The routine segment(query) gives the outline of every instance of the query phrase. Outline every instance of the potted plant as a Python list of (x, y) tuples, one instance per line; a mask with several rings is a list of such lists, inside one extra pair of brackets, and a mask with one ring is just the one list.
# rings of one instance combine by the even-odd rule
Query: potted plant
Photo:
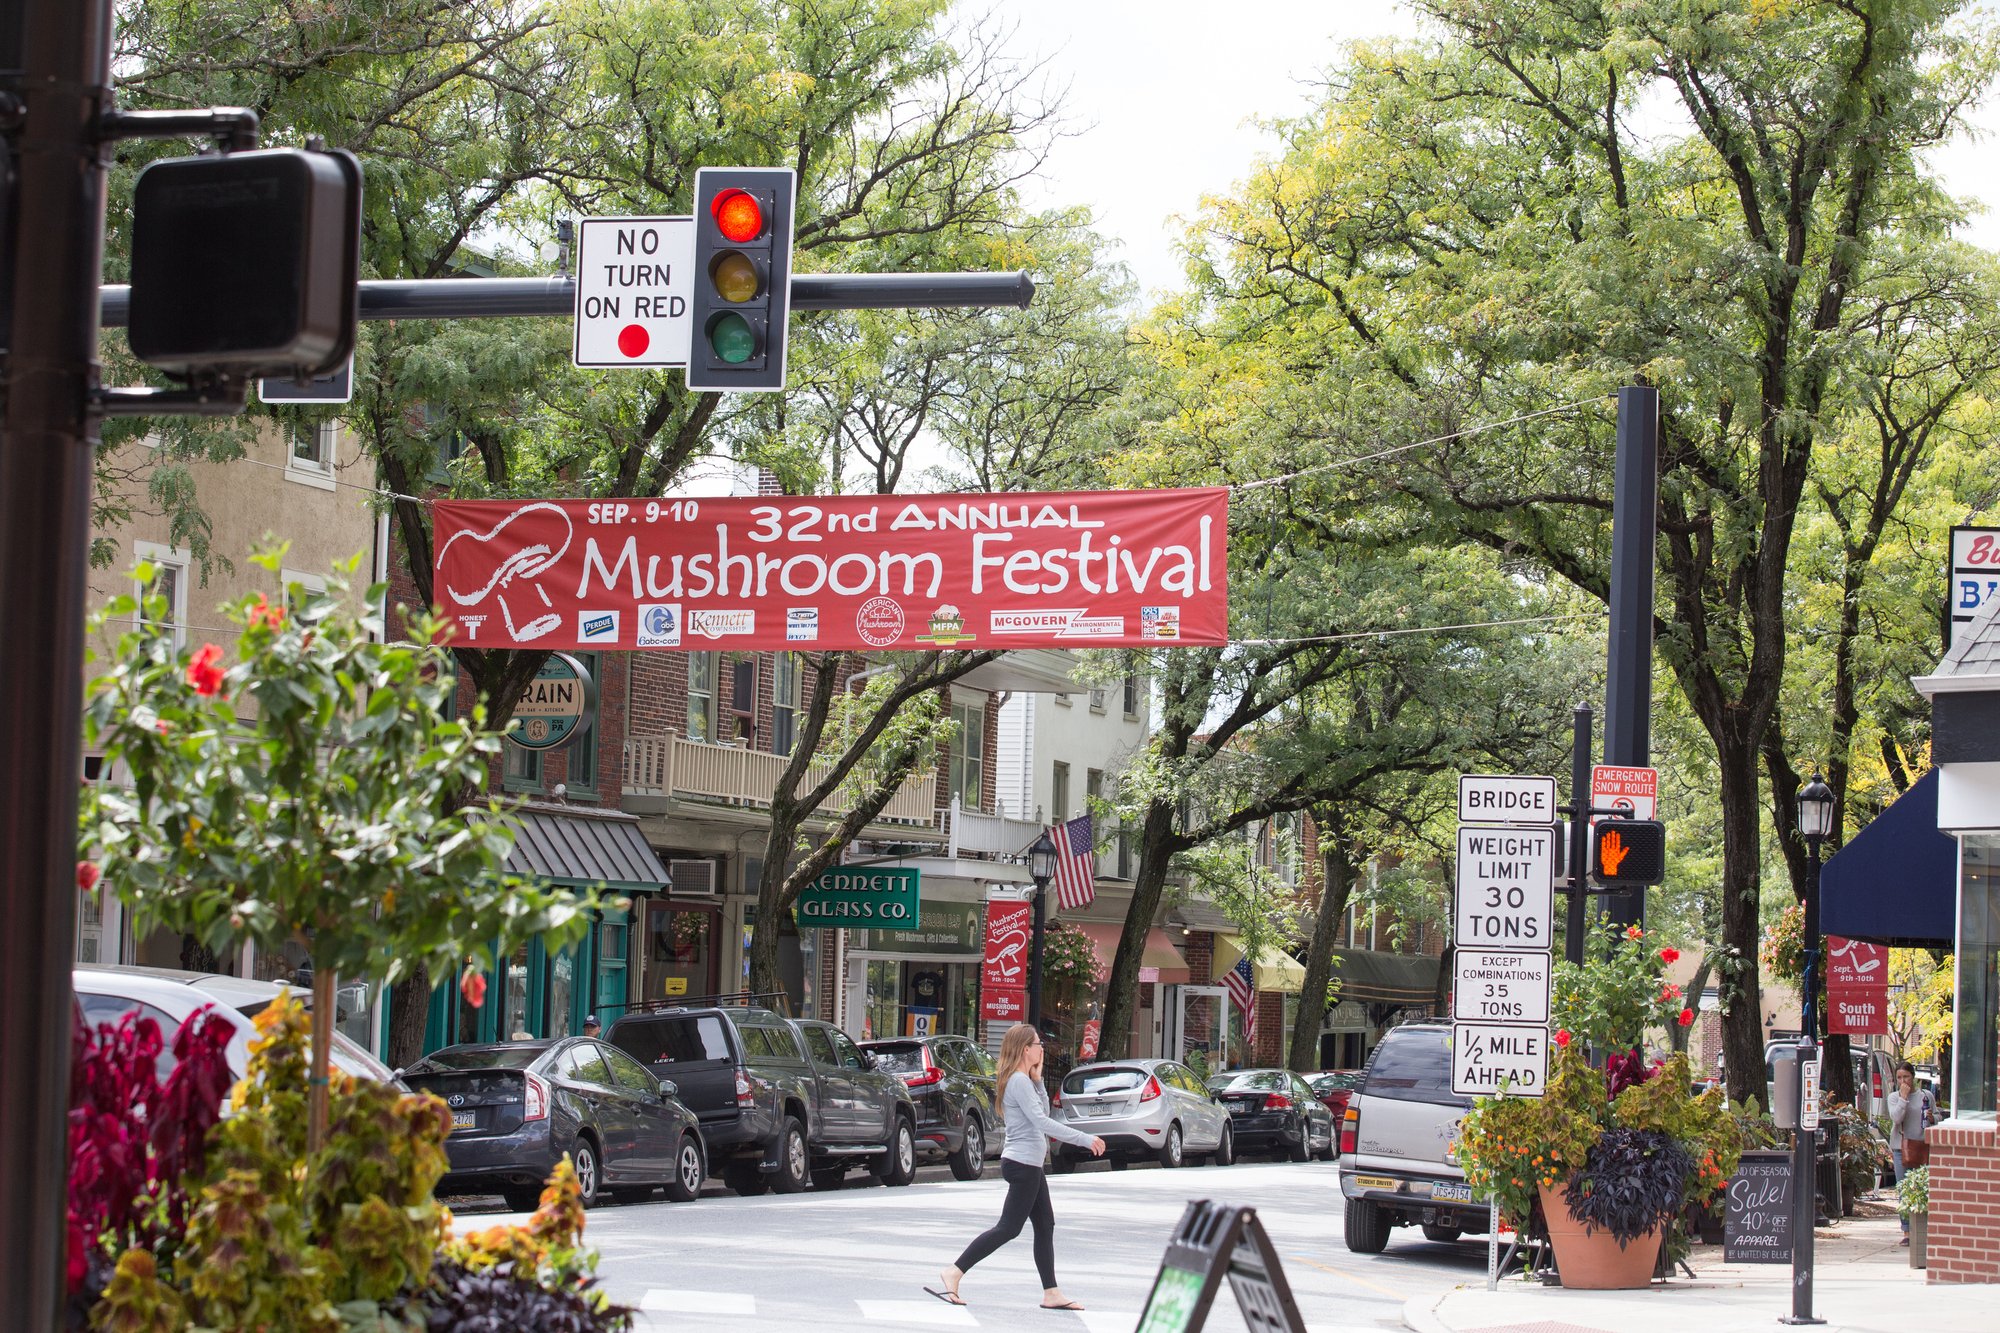
[[(1678, 988), (1663, 981), (1663, 967), (1679, 958), (1674, 949), (1648, 946), (1639, 927), (1628, 927), (1596, 938), (1583, 965), (1557, 967), (1551, 1071), (1543, 1096), (1528, 1096), (1513, 1088), (1479, 1100), (1461, 1124), (1456, 1150), (1474, 1190), (1492, 1195), (1515, 1227), (1545, 1228), (1565, 1287), (1595, 1289), (1645, 1286), (1657, 1266), (1663, 1238), (1686, 1244), (1672, 1224), (1692, 1206), (1705, 1208), (1724, 1185), (1740, 1157), (1741, 1136), (1717, 1089), (1695, 1096), (1685, 1054), (1649, 1062), (1640, 1046), (1648, 1028), (1693, 1022)], [(1590, 1051), (1600, 1054), (1602, 1067), (1591, 1064)]]
[(1927, 1268), (1926, 1252), (1928, 1201), (1928, 1165), (1909, 1168), (1896, 1188), (1898, 1213), (1908, 1222), (1909, 1237), (1910, 1267), (1920, 1269)]

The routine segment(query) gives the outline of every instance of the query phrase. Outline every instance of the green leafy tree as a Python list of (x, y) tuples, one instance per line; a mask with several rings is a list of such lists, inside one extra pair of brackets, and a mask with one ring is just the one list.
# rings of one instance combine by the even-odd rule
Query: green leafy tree
[[(296, 945), (313, 961), (312, 1145), (317, 1150), (325, 1131), (327, 1061), (337, 976), (393, 982), (418, 967), (449, 977), (473, 954), (505, 955), (537, 936), (557, 950), (581, 938), (596, 900), (511, 877), (503, 868), (513, 840), (497, 802), (466, 803), (464, 793), (481, 788), (501, 736), (486, 729), (483, 708), (460, 720), (445, 717), (450, 687), (433, 620), (417, 617), (411, 642), (383, 642), (380, 616), (352, 610), (348, 564), (317, 594), (293, 584), (290, 611), (260, 595), (224, 609), (242, 629), (237, 663), (227, 665), (215, 645), (177, 652), (162, 597), (149, 594), (139, 626), (121, 637), (113, 665), (92, 684), (85, 720), (88, 740), (130, 776), (130, 785), (90, 787), (83, 802), (81, 842), (144, 930), (164, 925), (218, 951), (247, 942), (273, 954)], [(141, 607), (128, 595), (106, 606), (105, 620), (139, 616)], [(283, 558), (280, 550), (256, 558), (275, 574)], [(361, 604), (379, 607), (384, 588), (369, 588)]]

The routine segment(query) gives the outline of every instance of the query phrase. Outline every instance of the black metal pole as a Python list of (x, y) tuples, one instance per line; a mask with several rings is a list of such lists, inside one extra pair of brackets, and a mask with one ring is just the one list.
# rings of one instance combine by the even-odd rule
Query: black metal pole
[(1041, 996), (1046, 917), (1045, 905), (1048, 881), (1037, 879), (1035, 883), (1031, 953), (1029, 964), (1027, 1007), (1027, 1020), (1039, 1033), (1041, 1029), (1042, 1001)]
[(105, 185), (96, 120), (107, 102), (111, 0), (76, 0), (15, 7), (1, 22), (23, 23), (16, 240), (0, 261), (14, 276), (4, 433), (0, 433), (0, 628), (0, 641), (33, 647), (34, 666), (0, 674), (0, 920), (0, 1117), (0, 1307), (11, 1327), (59, 1329), (65, 1290), (66, 1109), (71, 1036), (83, 655), (92, 453), (96, 428), (89, 397), (96, 383), (97, 289), (101, 278)]
[[(572, 276), (519, 278), (402, 280), (364, 280), (359, 283), (359, 317), (363, 320), (493, 318), (531, 316), (569, 316), (574, 312), (576, 284)], [(984, 273), (797, 274), (791, 280), (791, 310), (800, 311), (851, 309), (1013, 307), (1028, 308), (1034, 294), (1034, 283), (1024, 271)], [(129, 318), (130, 286), (105, 284), (99, 293), (103, 326), (123, 327)]]
[[(1659, 392), (1650, 386), (1621, 387), (1618, 396), (1606, 704), (1602, 762), (1612, 765), (1646, 767), (1650, 761), (1650, 699), (1653, 643), (1654, 559), (1657, 518)], [(1606, 918), (1620, 924), (1643, 924), (1645, 892), (1641, 886), (1607, 894)]]
[(1799, 1040), (1800, 1096), (1798, 1126), (1794, 1131), (1793, 1170), (1793, 1300), (1791, 1316), (1782, 1321), (1791, 1324), (1818, 1324), (1826, 1322), (1813, 1316), (1814, 1228), (1817, 1206), (1816, 1128), (1806, 1129), (1808, 1115), (1806, 1067), (1819, 1059), (1816, 996), (1820, 947), (1819, 912), (1820, 838), (1808, 836), (1802, 952), (1801, 1035)]
[(1569, 887), (1565, 920), (1565, 956), (1568, 963), (1583, 964), (1589, 872), (1589, 811), (1591, 804), (1591, 782), (1593, 727), (1593, 711), (1588, 704), (1577, 704), (1573, 711), (1573, 735), (1570, 844), (1568, 849)]

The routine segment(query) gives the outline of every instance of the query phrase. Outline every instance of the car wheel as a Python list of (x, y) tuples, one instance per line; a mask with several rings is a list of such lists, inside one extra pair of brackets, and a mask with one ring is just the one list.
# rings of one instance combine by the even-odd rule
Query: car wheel
[(1128, 1169), (1132, 1163), (1130, 1158), (1121, 1155), (1109, 1157), (1109, 1168), (1114, 1171), (1123, 1171)]
[(1337, 1160), (1337, 1139), (1330, 1126), (1324, 1147), (1320, 1155), (1321, 1160), (1331, 1162)]
[(754, 1197), (764, 1194), (770, 1184), (767, 1178), (754, 1164), (738, 1164), (724, 1168), (724, 1182), (741, 1197)]
[(1364, 1200), (1348, 1200), (1345, 1207), (1344, 1228), (1346, 1246), (1352, 1252), (1360, 1254), (1379, 1254), (1386, 1246), (1392, 1222), (1387, 1213), (1377, 1204)]
[(1216, 1166), (1228, 1166), (1234, 1163), (1233, 1125), (1224, 1124), (1217, 1149), (1209, 1156), (1209, 1164)]
[(1422, 1232), (1427, 1239), (1441, 1243), (1455, 1243), (1460, 1239), (1463, 1233), (1461, 1228), (1449, 1225), (1430, 1223), (1422, 1225)]
[(501, 1194), (509, 1210), (515, 1212), (535, 1212), (539, 1205), (540, 1188), (529, 1186), (509, 1186), (502, 1189)]
[(597, 1203), (601, 1182), (601, 1171), (597, 1149), (590, 1139), (579, 1138), (571, 1150), (571, 1155), (576, 1175), (581, 1206), (588, 1209)]
[(1061, 1151), (1056, 1151), (1051, 1155), (1049, 1163), (1049, 1171), (1053, 1174), (1070, 1174), (1076, 1170), (1077, 1162), (1075, 1158)]
[(907, 1186), (913, 1181), (915, 1173), (915, 1158), (914, 1135), (910, 1122), (899, 1115), (896, 1120), (895, 1131), (884, 1159), (875, 1174), (885, 1186)]
[(977, 1180), (983, 1175), (985, 1141), (982, 1127), (977, 1115), (967, 1115), (963, 1139), (959, 1150), (949, 1156), (948, 1163), (954, 1178), (961, 1181)]
[(1302, 1163), (1309, 1161), (1312, 1157), (1310, 1142), (1310, 1129), (1308, 1123), (1301, 1121), (1297, 1142), (1287, 1147), (1286, 1154), (1291, 1162)]
[(705, 1170), (699, 1143), (693, 1133), (683, 1133), (676, 1149), (673, 1173), (666, 1183), (666, 1195), (672, 1202), (690, 1202), (698, 1197), (705, 1177)]
[(847, 1176), (847, 1169), (844, 1165), (818, 1169), (811, 1172), (812, 1187), (816, 1192), (839, 1189)]
[(1162, 1167), (1170, 1169), (1177, 1168), (1184, 1164), (1184, 1141), (1181, 1127), (1177, 1122), (1170, 1125), (1164, 1142), (1159, 1150), (1159, 1161)]
[(810, 1183), (810, 1160), (803, 1128), (797, 1118), (788, 1118), (780, 1137), (778, 1171), (769, 1179), (774, 1192), (785, 1194), (803, 1192)]

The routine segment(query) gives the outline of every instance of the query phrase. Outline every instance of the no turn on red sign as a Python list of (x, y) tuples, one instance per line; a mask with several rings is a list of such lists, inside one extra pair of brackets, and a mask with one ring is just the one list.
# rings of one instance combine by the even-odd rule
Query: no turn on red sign
[(689, 299), (694, 289), (692, 218), (684, 217), (619, 217), (583, 219), (578, 223), (575, 322), (573, 362), (581, 368), (647, 368), (684, 366), (688, 363), (692, 322)]

